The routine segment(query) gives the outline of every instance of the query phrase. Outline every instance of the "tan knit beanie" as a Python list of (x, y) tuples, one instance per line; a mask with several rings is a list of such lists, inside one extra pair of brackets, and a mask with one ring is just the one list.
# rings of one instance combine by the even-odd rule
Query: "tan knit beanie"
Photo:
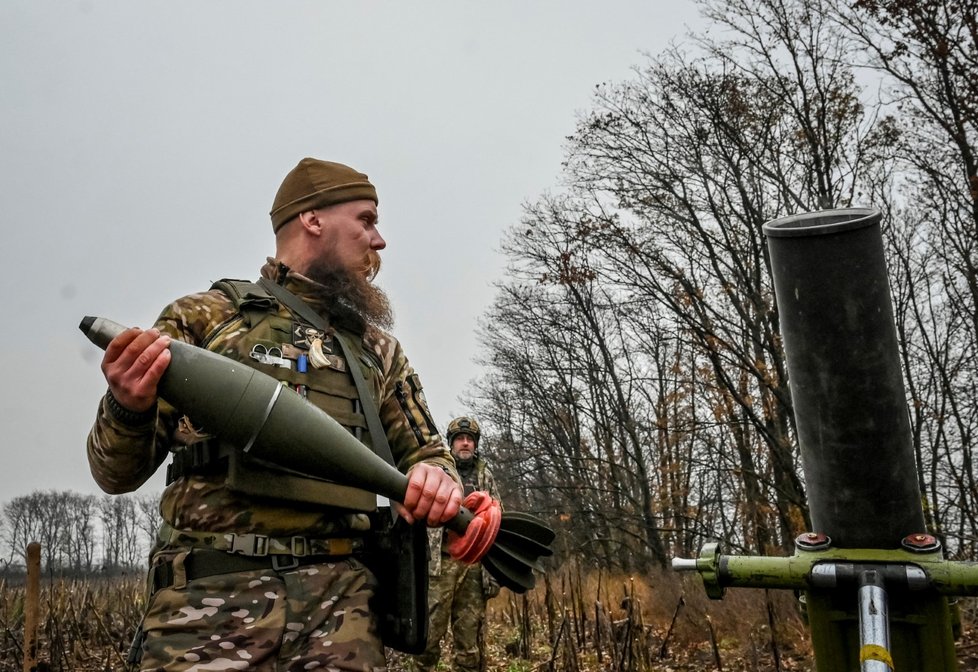
[(277, 232), (284, 224), (302, 212), (313, 209), (355, 200), (368, 199), (377, 203), (378, 199), (375, 188), (368, 180), (367, 176), (343, 164), (306, 157), (297, 166), (287, 174), (276, 194), (270, 214), (273, 226), (273, 231)]

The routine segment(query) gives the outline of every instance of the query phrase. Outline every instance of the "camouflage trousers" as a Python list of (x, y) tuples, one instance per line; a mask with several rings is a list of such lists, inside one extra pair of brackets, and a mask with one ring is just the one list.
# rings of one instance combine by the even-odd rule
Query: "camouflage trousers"
[(193, 672), (209, 670), (303, 671), (320, 669), (374, 672), (387, 669), (376, 617), (367, 607), (377, 585), (373, 574), (357, 560), (343, 558), (331, 563), (302, 566), (288, 571), (262, 570), (209, 576), (157, 591), (151, 598), (143, 622), (142, 671)]
[(434, 670), (440, 658), (441, 640), (446, 634), (450, 620), (453, 639), (454, 667), (455, 672), (479, 672), (482, 667), (483, 651), (483, 630), (486, 608), (486, 601), (483, 590), (481, 565), (465, 565), (443, 554), (440, 574), (430, 577), (429, 594), (429, 634), (428, 645), (424, 653), (415, 658), (418, 669), (427, 671)]

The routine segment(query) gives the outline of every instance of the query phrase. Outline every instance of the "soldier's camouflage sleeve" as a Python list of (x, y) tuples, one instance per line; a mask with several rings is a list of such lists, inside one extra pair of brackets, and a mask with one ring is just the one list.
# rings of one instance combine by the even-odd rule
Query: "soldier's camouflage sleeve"
[[(176, 410), (163, 400), (158, 401), (156, 419), (139, 425), (129, 425), (115, 417), (104, 396), (100, 403), (96, 419), (87, 439), (87, 452), (91, 473), (102, 490), (112, 495), (135, 491), (154, 474), (167, 457), (178, 418)], [(235, 312), (222, 292), (208, 292), (184, 297), (167, 306), (153, 326), (175, 339), (198, 345), (209, 330)]]
[(91, 473), (102, 490), (110, 494), (120, 494), (134, 491), (150, 477), (166, 458), (167, 450), (156, 439), (165, 431), (160, 428), (159, 412), (150, 422), (133, 426), (116, 419), (107, 405), (107, 401), (104, 396), (100, 402), (96, 420), (87, 438), (87, 452)]
[(488, 493), (494, 499), (501, 502), (499, 491), (494, 477), (491, 470), (487, 464), (483, 471), (483, 482), (480, 488)]
[(398, 341), (380, 332), (370, 329), (365, 336), (365, 344), (381, 358), (384, 366), (384, 390), (379, 411), (398, 469), (405, 473), (413, 466), (422, 461), (445, 469), (456, 482), (460, 482), (453, 459), (434, 422), (427, 404), (420, 379), (409, 363)]

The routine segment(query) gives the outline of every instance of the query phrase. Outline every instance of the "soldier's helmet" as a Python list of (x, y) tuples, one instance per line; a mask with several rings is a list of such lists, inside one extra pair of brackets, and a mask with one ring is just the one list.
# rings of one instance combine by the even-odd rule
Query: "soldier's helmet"
[(479, 425), (475, 419), (466, 416), (462, 416), (452, 420), (448, 426), (446, 434), (448, 445), (451, 446), (455, 437), (461, 434), (469, 434), (473, 439), (477, 447), (480, 439), (481, 433)]

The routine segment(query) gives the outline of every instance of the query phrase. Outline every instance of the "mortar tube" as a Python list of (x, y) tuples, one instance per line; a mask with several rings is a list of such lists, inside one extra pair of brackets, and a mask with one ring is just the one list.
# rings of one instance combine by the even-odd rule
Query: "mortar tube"
[(906, 399), (880, 229), (881, 214), (877, 209), (853, 208), (807, 213), (766, 222), (762, 230), (767, 236), (796, 425), (814, 530), (829, 535), (835, 546), (843, 548), (898, 548), (903, 537), (925, 530)]

